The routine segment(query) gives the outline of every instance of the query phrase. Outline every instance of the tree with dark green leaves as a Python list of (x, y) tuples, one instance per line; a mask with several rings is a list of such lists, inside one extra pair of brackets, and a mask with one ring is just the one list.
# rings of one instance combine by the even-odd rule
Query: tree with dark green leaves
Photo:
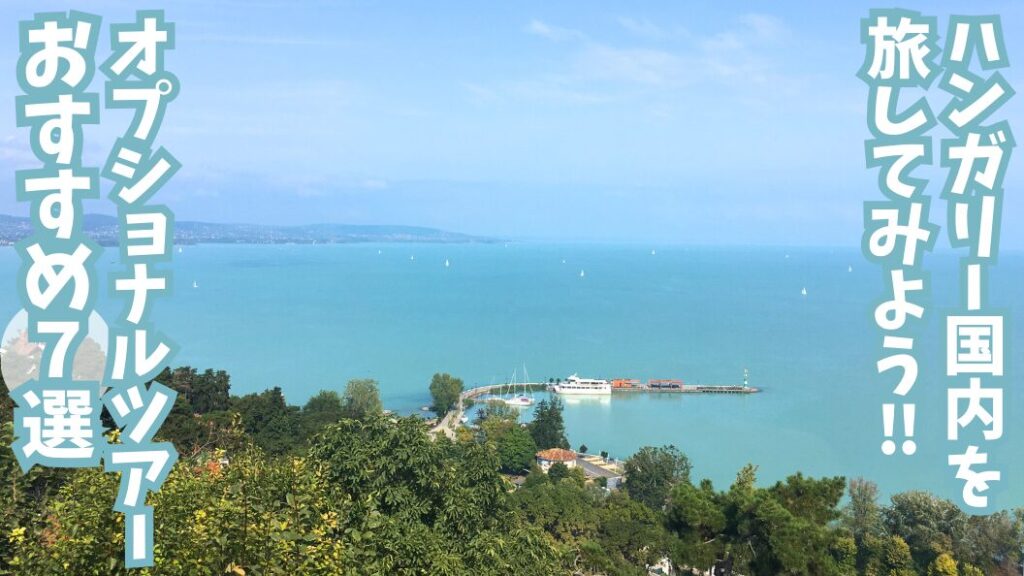
[(502, 470), (508, 473), (517, 474), (529, 469), (530, 465), (535, 461), (537, 449), (536, 444), (526, 428), (516, 425), (500, 436), (497, 441), (496, 446)]
[(303, 407), (301, 413), (301, 421), (306, 437), (310, 438), (326, 426), (336, 422), (345, 416), (342, 400), (338, 393), (333, 391), (322, 390), (310, 398)]
[(672, 488), (669, 504), (666, 511), (667, 526), (679, 536), (682, 544), (676, 553), (677, 560), (684, 560), (693, 566), (708, 570), (713, 566), (716, 561), (724, 558), (726, 517), (719, 500), (710, 482), (704, 481), (699, 488), (688, 482), (680, 482)]
[(1024, 510), (1018, 509), (1012, 512), (999, 511), (986, 516), (970, 516), (965, 536), (960, 548), (956, 553), (963, 572), (972, 569), (979, 573), (1017, 575), (1018, 569), (1022, 561), (1022, 548), (1024, 548)]
[(550, 399), (541, 400), (536, 406), (533, 419), (529, 426), (529, 431), (539, 449), (559, 448), (568, 449), (569, 444), (565, 431), (565, 427), (562, 413), (564, 408), (561, 401), (557, 396)]
[(489, 445), (472, 442), (454, 443), (444, 438), (432, 439), (420, 418), (398, 418), (395, 422), (382, 416), (359, 421), (346, 419), (325, 429), (309, 452), (310, 459), (323, 471), (325, 480), (352, 500), (351, 523), (355, 526), (377, 526), (357, 544), (358, 555), (367, 562), (357, 574), (520, 574), (547, 575), (560, 572), (554, 550), (537, 528), (517, 522), (506, 498), (506, 485), (498, 471), (497, 457)]
[[(584, 479), (581, 469), (555, 464), (546, 475), (533, 463), (534, 433), (544, 429), (521, 427), (514, 411), (485, 407), (478, 428), (456, 441), (431, 436), (420, 418), (390, 418), (375, 410), (359, 411), (360, 419), (342, 416), (346, 402), (336, 392), (317, 393), (302, 409), (288, 404), (279, 388), (224, 400), (226, 374), (184, 367), (160, 374), (180, 394), (159, 436), (174, 441), (183, 454), (162, 488), (147, 500), (155, 506), (155, 574), (375, 574), (522, 575), (589, 574), (647, 576), (649, 565), (669, 557), (676, 573), (707, 572), (717, 565), (732, 565), (734, 574), (782, 576), (1017, 576), (1024, 543), (1024, 509), (972, 517), (950, 502), (922, 492), (897, 493), (887, 505), (877, 503), (877, 487), (860, 479), (850, 483), (848, 505), (837, 507), (847, 488), (843, 478), (808, 478), (798, 472), (767, 487), (758, 486), (756, 466), (744, 466), (729, 489), (717, 492), (710, 482), (690, 483), (688, 459), (672, 447), (641, 449), (628, 463), (626, 490), (609, 492)], [(13, 425), (0, 422), (0, 575), (73, 574), (94, 575), (128, 574), (123, 565), (123, 517), (111, 508), (118, 489), (117, 477), (95, 469), (61, 470), (37, 467), (23, 475), (10, 449)], [(549, 438), (565, 437), (558, 401), (544, 405), (541, 420), (557, 421)], [(519, 473), (528, 466), (531, 471), (518, 489), (500, 472)]]
[(224, 370), (215, 371), (208, 369), (195, 377), (193, 383), (190, 398), (194, 411), (199, 414), (203, 414), (227, 410), (230, 405), (230, 378)]
[(535, 461), (531, 466), (523, 485), (524, 488), (535, 487), (539, 485), (550, 483), (550, 480), (547, 475)]
[(580, 487), (574, 482), (562, 481), (568, 474), (568, 469), (564, 465), (554, 464), (548, 472), (548, 480), (529, 483), (513, 495), (513, 502), (524, 519), (531, 524), (540, 527), (561, 543), (574, 544), (592, 535), (596, 527), (596, 511), (599, 495)]
[(884, 529), (882, 524), (881, 507), (878, 503), (878, 489), (876, 484), (867, 480), (858, 478), (850, 481), (848, 487), (849, 502), (842, 511), (841, 525), (851, 533), (858, 551), (857, 566), (859, 571), (863, 572), (871, 561), (870, 554), (872, 547), (867, 544), (876, 540), (882, 535)]
[(476, 421), (481, 441), (493, 444), (497, 451), (502, 471), (511, 474), (518, 474), (529, 469), (535, 458), (537, 447), (532, 437), (526, 428), (519, 423), (519, 411), (503, 403), (497, 402), (490, 402), (479, 411)]
[(882, 514), (887, 533), (902, 539), (908, 546), (913, 558), (912, 568), (923, 573), (939, 554), (947, 552), (958, 558), (964, 558), (969, 552), (964, 545), (968, 530), (968, 515), (952, 502), (924, 492), (913, 491), (894, 495), (891, 499), (891, 505), (884, 508)]
[(878, 488), (876, 484), (861, 477), (850, 480), (848, 487), (849, 502), (843, 511), (843, 524), (853, 535), (858, 542), (862, 541), (868, 535), (879, 535), (882, 531), (881, 507), (878, 503)]
[(228, 410), (230, 406), (230, 377), (225, 371), (221, 370), (216, 371), (208, 369), (201, 374), (194, 368), (187, 366), (172, 369), (166, 368), (154, 379), (174, 390), (187, 401), (190, 410), (195, 414), (205, 414), (218, 411)]
[(606, 554), (612, 557), (619, 570), (625, 571), (622, 567), (638, 567), (652, 565), (668, 555), (679, 546), (678, 540), (666, 529), (665, 520), (662, 514), (646, 506), (627, 497), (619, 491), (605, 498), (598, 508), (596, 537)]
[(383, 412), (383, 406), (380, 398), (378, 382), (372, 379), (354, 379), (347, 382), (342, 398), (342, 408), (344, 417), (356, 419), (362, 419), (377, 416)]
[(657, 510), (662, 509), (673, 486), (681, 482), (689, 482), (691, 467), (690, 460), (673, 445), (661, 447), (643, 447), (625, 462), (625, 489), (633, 499), (641, 502)]
[(304, 447), (304, 436), (302, 428), (299, 408), (287, 404), (280, 388), (276, 387), (258, 394), (252, 394), (232, 398), (231, 409), (240, 414), (243, 428), (246, 433), (250, 434), (257, 445), (271, 454), (283, 454), (295, 451)]
[(437, 373), (433, 375), (429, 388), (432, 399), (432, 410), (440, 416), (443, 416), (457, 406), (460, 396), (463, 391), (463, 381), (447, 373)]
[(549, 478), (552, 483), (557, 483), (564, 479), (569, 477), (570, 471), (566, 464), (559, 462), (551, 464), (547, 472)]

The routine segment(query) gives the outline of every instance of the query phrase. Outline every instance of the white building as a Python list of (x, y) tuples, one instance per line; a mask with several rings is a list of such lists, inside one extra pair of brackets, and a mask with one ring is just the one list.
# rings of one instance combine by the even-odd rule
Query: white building
[(570, 469), (576, 466), (577, 455), (575, 451), (558, 448), (552, 448), (536, 452), (536, 459), (539, 466), (546, 474), (551, 466), (556, 463), (561, 463)]

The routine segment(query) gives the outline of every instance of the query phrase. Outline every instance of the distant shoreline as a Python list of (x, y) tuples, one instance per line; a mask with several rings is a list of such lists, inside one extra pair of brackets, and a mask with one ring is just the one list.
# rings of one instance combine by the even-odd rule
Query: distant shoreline
[[(223, 244), (279, 245), (290, 244), (304, 244), (411, 243), (449, 244), (460, 243), (497, 243), (498, 239), (418, 226), (326, 224), (296, 225), (228, 224), (187, 221), (179, 221), (174, 224), (174, 243), (178, 245)], [(119, 246), (121, 232), (118, 219), (112, 216), (100, 215), (86, 215), (82, 224), (83, 232), (101, 246)], [(6, 215), (0, 215), (0, 246), (15, 244), (33, 233), (33, 224), (29, 218)]]

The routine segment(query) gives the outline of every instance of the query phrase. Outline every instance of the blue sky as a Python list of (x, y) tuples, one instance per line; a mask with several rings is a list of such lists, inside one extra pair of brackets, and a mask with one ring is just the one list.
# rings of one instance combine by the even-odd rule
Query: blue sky
[[(267, 0), (187, 1), (158, 2), (178, 28), (178, 47), (166, 61), (183, 85), (168, 112), (158, 138), (185, 166), (161, 194), (180, 219), (278, 223), (336, 222), (427, 225), (478, 234), (541, 239), (706, 244), (858, 245), (862, 230), (861, 202), (880, 198), (875, 174), (863, 166), (867, 88), (854, 76), (865, 55), (858, 34), (859, 21), (873, 5), (854, 2), (574, 2), (458, 3)], [(131, 20), (136, 6), (126, 2), (29, 3), (0, 0), (4, 29), (0, 50), (9, 78), (0, 84), (0, 163), (6, 173), (0, 213), (24, 213), (13, 199), (13, 169), (36, 166), (28, 148), (26, 130), (15, 128), (17, 24), (35, 11), (77, 8), (102, 15), (106, 23)], [(1024, 7), (1013, 2), (902, 2), (940, 18), (941, 28), (950, 13), (1001, 13), (1011, 65), (1006, 79), (1022, 91)], [(1014, 223), (1024, 215), (1024, 172), (1015, 158), (1006, 180), (1004, 247), (1024, 248), (1024, 235)], [(87, 130), (86, 163), (98, 166), (129, 119), (120, 111), (104, 111), (103, 126)], [(1023, 135), (1022, 104), (1019, 95), (1000, 113)], [(931, 220), (944, 223), (944, 203), (936, 202)], [(90, 211), (109, 211), (109, 201), (90, 205)]]

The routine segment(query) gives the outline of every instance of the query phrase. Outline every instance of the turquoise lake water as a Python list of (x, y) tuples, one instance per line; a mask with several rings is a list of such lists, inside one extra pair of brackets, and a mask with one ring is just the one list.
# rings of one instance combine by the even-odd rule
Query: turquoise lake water
[[(176, 363), (229, 370), (235, 394), (281, 386), (290, 402), (300, 404), (319, 389), (342, 389), (348, 378), (377, 378), (386, 408), (410, 414), (429, 401), (428, 384), (433, 372), (448, 371), (471, 385), (499, 383), (525, 367), (533, 381), (577, 373), (585, 377), (680, 378), (689, 383), (740, 383), (744, 368), (763, 393), (751, 396), (615, 395), (605, 401), (581, 399), (566, 403), (565, 417), (571, 444), (625, 458), (642, 445), (674, 444), (692, 458), (696, 473), (725, 488), (745, 462), (758, 464), (762, 482), (772, 482), (798, 470), (813, 475), (863, 476), (878, 482), (884, 493), (923, 488), (959, 501), (959, 483), (946, 463), (944, 354), (939, 313), (958, 300), (957, 255), (928, 255), (933, 294), (916, 348), (922, 371), (911, 397), (917, 404), (917, 455), (882, 456), (881, 403), (891, 399), (892, 377), (878, 376), (873, 365), (881, 355), (881, 337), (869, 314), (884, 291), (882, 273), (853, 249), (714, 248), (525, 244), (433, 245), (364, 244), (300, 246), (186, 246), (174, 261), (175, 293), (154, 305), (156, 323), (183, 346)], [(1005, 479), (989, 493), (996, 508), (1024, 506), (1024, 439), (1014, 418), (1024, 405), (1013, 368), (1021, 359), (1024, 255), (1004, 252), (989, 277), (991, 300), (1010, 316), (1004, 440), (984, 444)], [(0, 311), (11, 317), (19, 307), (13, 288), (18, 261), (13, 249), (0, 250), (0, 281), (9, 286)], [(107, 302), (100, 309), (109, 320), (119, 310)], [(109, 251), (102, 260), (105, 269), (117, 255)]]

